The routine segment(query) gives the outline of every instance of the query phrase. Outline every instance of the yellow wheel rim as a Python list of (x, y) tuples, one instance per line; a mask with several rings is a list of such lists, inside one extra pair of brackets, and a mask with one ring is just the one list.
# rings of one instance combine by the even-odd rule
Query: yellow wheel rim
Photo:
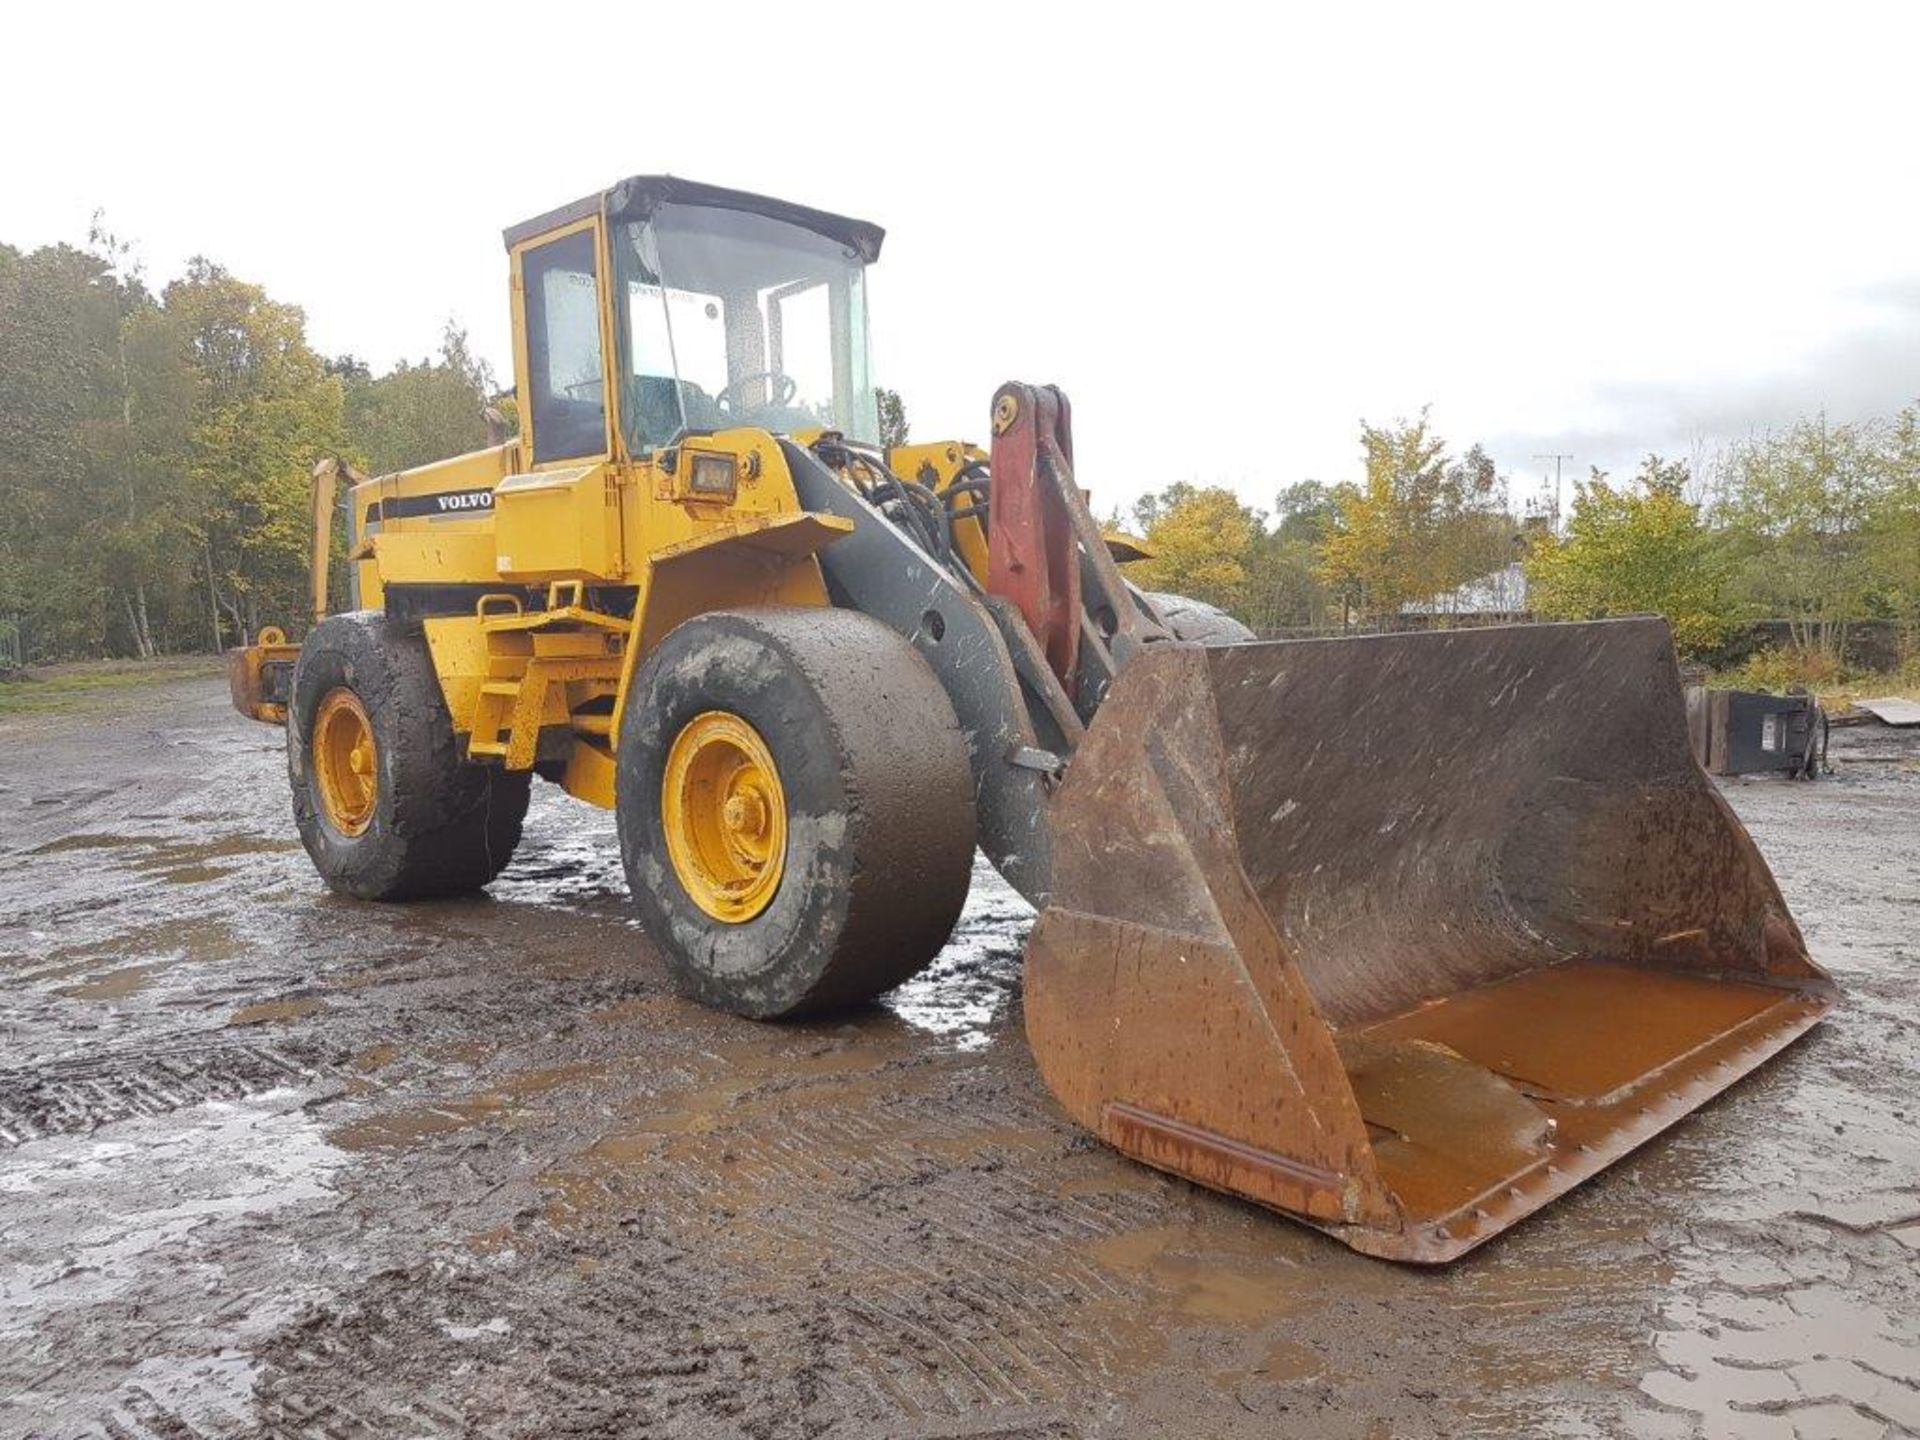
[(726, 923), (745, 923), (761, 913), (774, 897), (782, 878), (787, 838), (786, 804), (775, 761), (760, 734), (738, 715), (711, 710), (694, 717), (680, 732), (667, 755), (662, 784), (662, 821), (669, 857), (683, 889), (704, 912)]
[(330, 691), (321, 701), (312, 730), (311, 757), (320, 803), (328, 823), (341, 834), (353, 838), (365, 832), (372, 820), (378, 797), (378, 754), (370, 719), (358, 696), (341, 686)]

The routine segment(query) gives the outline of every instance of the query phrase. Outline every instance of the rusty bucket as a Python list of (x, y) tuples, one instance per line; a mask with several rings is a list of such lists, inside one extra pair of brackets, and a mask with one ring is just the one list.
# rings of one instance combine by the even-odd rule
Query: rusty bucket
[(1834, 1001), (1752, 840), (1690, 756), (1679, 677), (1664, 622), (1634, 620), (1239, 645), (1150, 647), (1123, 668), (1054, 798), (1054, 887), (1027, 946), (1026, 1025), (1044, 1078), (1074, 1117), (1135, 1159), (1301, 1217), (1364, 1253), (1426, 1264), (1455, 1259), (1668, 1127), (1804, 1033)]

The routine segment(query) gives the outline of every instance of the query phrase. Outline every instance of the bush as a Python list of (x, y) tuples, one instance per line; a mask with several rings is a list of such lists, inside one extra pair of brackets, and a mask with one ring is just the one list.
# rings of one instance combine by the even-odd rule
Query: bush
[(1812, 691), (1832, 688), (1844, 679), (1844, 667), (1838, 658), (1820, 649), (1788, 646), (1768, 648), (1750, 657), (1739, 667), (1723, 676), (1726, 683), (1734, 688), (1771, 692), (1783, 692), (1797, 686)]

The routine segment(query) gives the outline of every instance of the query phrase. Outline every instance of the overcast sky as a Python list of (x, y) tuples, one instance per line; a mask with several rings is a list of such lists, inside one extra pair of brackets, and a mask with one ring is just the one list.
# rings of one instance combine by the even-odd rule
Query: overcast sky
[(429, 353), (451, 317), (505, 376), (510, 372), (502, 227), (631, 175), (664, 171), (777, 195), (878, 221), (890, 232), (872, 284), (878, 374), (906, 398), (916, 438), (983, 437), (990, 392), (1004, 378), (1059, 382), (1074, 399), (1079, 474), (1102, 509), (1179, 478), (1229, 483), (1262, 507), (1288, 482), (1355, 475), (1358, 427), (1428, 405), (1457, 446), (1484, 439), (1522, 497), (1538, 491), (1542, 451), (1613, 467), (1825, 408), (1839, 417), (1890, 411), (1920, 393), (1919, 6), (1817, 5), (1225, 6), (651, 3), (431, 7), (384, 5), (22, 5), (8, 15), (9, 79), (0, 93), (0, 240), (19, 246), (82, 238), (97, 207), (162, 282), (200, 252), (306, 310), (314, 344), (384, 365)]

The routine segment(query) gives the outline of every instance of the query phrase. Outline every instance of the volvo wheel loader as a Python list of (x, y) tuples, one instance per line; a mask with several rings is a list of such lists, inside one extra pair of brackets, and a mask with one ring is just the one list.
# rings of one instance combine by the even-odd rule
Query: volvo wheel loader
[[(1075, 1119), (1135, 1159), (1301, 1218), (1367, 1254), (1423, 1263), (1458, 1257), (1671, 1125), (1805, 1032), (1834, 1001), (1753, 842), (1692, 759), (1671, 640), (1659, 619), (1210, 646), (1222, 619), (1129, 585), (1075, 482), (1067, 399), (1051, 388), (1008, 383), (991, 398), (989, 441), (881, 445), (868, 358), (865, 272), (883, 243), (875, 225), (677, 178), (641, 177), (507, 230), (519, 435), (477, 453), (371, 480), (328, 462), (316, 485), (315, 622), (297, 646), (274, 634), (230, 658), (236, 705), (285, 729), (294, 814), (316, 868), (336, 892), (373, 901), (442, 896), (484, 887), (511, 859), (536, 774), (615, 814), (625, 874), (646, 933), (687, 992), (745, 1017), (794, 1017), (858, 1004), (913, 975), (942, 949), (962, 909), (976, 846), (1039, 911), (1025, 954), (1024, 1022), (1045, 1081)], [(352, 610), (325, 614), (332, 484), (346, 474)]]

